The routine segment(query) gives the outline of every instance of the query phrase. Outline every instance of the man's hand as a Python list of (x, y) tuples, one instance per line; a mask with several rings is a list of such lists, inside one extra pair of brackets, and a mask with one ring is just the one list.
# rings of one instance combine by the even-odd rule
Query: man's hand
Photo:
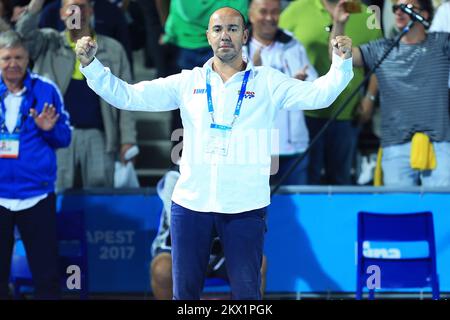
[(254, 54), (252, 58), (253, 65), (256, 66), (261, 66), (262, 64), (262, 60), (261, 55), (262, 47), (258, 47)]
[(98, 49), (98, 46), (95, 40), (91, 39), (93, 38), (86, 36), (78, 40), (76, 44), (75, 51), (77, 57), (80, 61), (82, 66), (84, 67), (90, 64), (94, 59), (96, 53)]
[(336, 38), (331, 40), (332, 48), (333, 46), (333, 51), (343, 59), (347, 59), (351, 57), (352, 55), (352, 39), (346, 36), (336, 36)]
[(36, 109), (30, 109), (31, 116), (34, 118), (35, 123), (41, 130), (46, 131), (50, 131), (55, 125), (58, 120), (60, 115), (56, 114), (56, 110), (52, 104), (45, 103), (44, 106), (43, 111), (38, 116)]
[(135, 157), (132, 158), (127, 160), (125, 159), (125, 155), (128, 150), (135, 145), (131, 144), (123, 144), (121, 145), (120, 156), (120, 161), (125, 164), (126, 163), (129, 161), (132, 161), (134, 164), (134, 161)]
[(332, 15), (333, 15), (334, 24), (344, 24), (348, 21), (350, 14), (351, 13), (346, 12), (344, 6), (344, 2), (345, 4), (346, 0), (340, 0), (336, 6), (334, 10)]
[(17, 22), (22, 15), (27, 9), (27, 6), (14, 6), (11, 18), (10, 19), (11, 22)]

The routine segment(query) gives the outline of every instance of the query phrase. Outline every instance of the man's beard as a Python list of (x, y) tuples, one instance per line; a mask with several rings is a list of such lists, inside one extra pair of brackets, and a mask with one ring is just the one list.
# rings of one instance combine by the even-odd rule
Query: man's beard
[(227, 62), (232, 61), (236, 58), (237, 54), (236, 52), (228, 52), (226, 53), (221, 53), (223, 54), (217, 53), (216, 56), (223, 62)]

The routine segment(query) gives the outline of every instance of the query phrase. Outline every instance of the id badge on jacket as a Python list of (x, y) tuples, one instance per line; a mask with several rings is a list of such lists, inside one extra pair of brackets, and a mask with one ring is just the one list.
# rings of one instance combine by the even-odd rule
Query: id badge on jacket
[(231, 137), (231, 127), (212, 123), (210, 127), (208, 139), (206, 147), (206, 153), (210, 153), (219, 155), (223, 156), (227, 156)]
[(19, 156), (19, 134), (0, 133), (0, 158), (6, 158), (17, 159)]

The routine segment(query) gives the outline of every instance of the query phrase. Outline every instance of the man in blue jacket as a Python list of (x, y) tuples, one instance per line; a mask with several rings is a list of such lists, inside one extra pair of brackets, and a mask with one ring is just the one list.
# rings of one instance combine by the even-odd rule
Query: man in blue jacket
[(11, 258), (14, 241), (14, 227), (17, 225), (25, 247), (35, 287), (35, 297), (40, 299), (51, 298), (58, 298), (60, 292), (56, 230), (56, 207), (54, 191), (56, 176), (56, 149), (68, 146), (71, 138), (71, 130), (69, 126), (68, 117), (64, 110), (62, 97), (55, 84), (46, 79), (27, 71), (28, 54), (19, 35), (12, 30), (0, 34), (0, 153), (0, 299), (7, 298)]

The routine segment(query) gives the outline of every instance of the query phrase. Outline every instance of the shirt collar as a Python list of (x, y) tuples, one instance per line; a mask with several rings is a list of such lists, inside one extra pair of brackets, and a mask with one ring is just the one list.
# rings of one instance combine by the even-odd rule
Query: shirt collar
[(13, 93), (9, 91), (7, 91), (7, 95), (11, 95), (15, 97), (20, 97), (24, 95), (27, 90), (27, 88), (25, 85), (19, 92)]
[[(237, 73), (244, 73), (248, 70), (251, 70), (250, 75), (251, 78), (255, 76), (255, 68), (252, 62), (244, 55), (242, 57), (243, 59), (246, 63), (246, 69)], [(212, 56), (203, 66), (206, 72), (207, 68), (208, 69), (214, 72), (213, 68), (212, 70), (213, 57)]]

